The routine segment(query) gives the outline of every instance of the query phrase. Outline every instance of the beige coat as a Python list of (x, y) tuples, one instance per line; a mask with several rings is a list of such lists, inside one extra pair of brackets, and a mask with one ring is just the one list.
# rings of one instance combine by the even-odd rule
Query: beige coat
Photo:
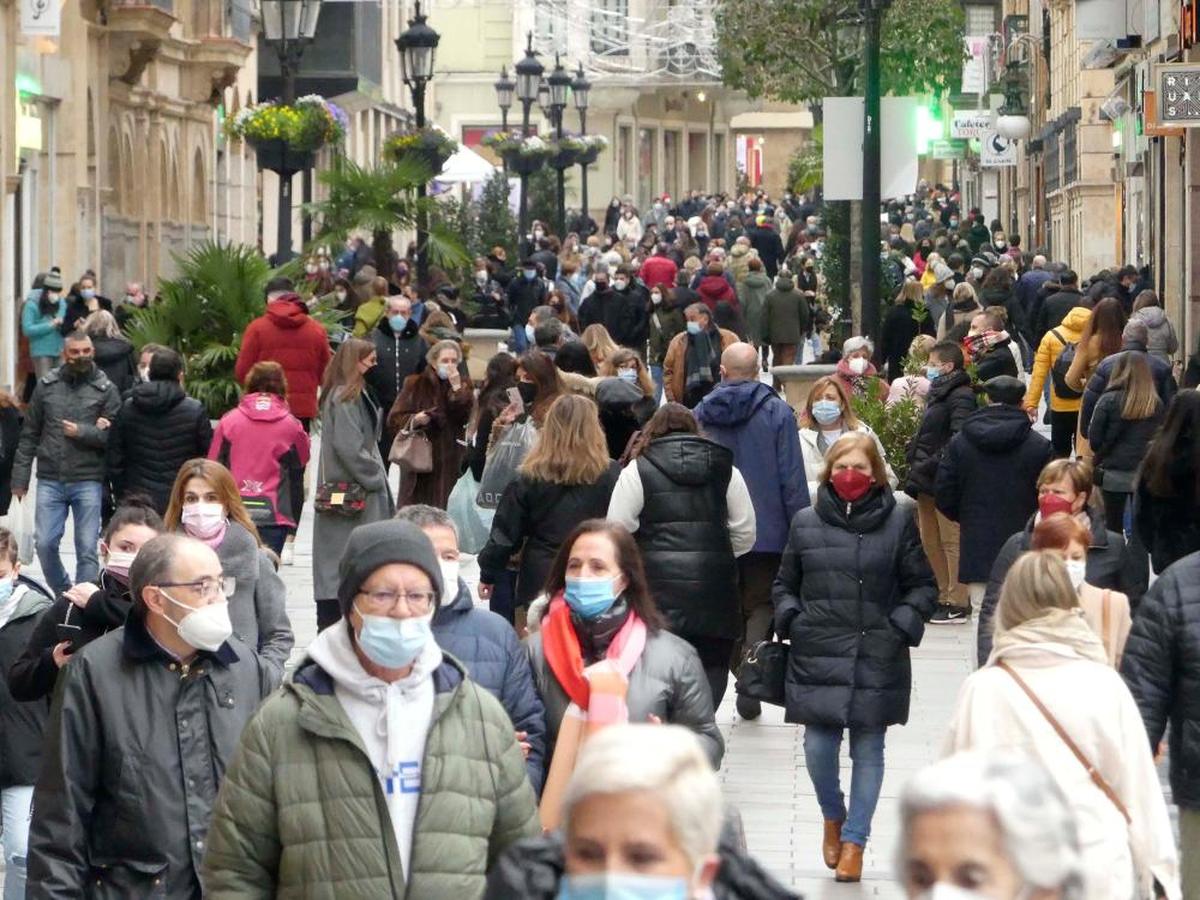
[(1101, 639), (1110, 663), (1115, 669), (1119, 669), (1125, 646), (1131, 627), (1131, 615), (1129, 601), (1125, 594), (1095, 587), (1085, 583), (1081, 589), (1079, 598), (1085, 619), (1090, 627)]
[[(1020, 748), (1043, 763), (1075, 810), (1083, 856), (1088, 900), (1128, 900), (1130, 896), (1149, 897), (1151, 874), (1163, 885), (1170, 900), (1181, 897), (1178, 857), (1167, 809), (1138, 708), (1120, 675), (1111, 667), (1085, 658), (1072, 646), (1048, 641), (998, 648), (989, 664), (969, 677), (961, 689), (945, 743), (945, 755), (971, 749)], [(993, 663), (998, 657), (1007, 660), (1061, 724), (1126, 806), (1133, 822), (1128, 826), (1118, 809), (1091, 780), (1088, 773), (1014, 680)]]

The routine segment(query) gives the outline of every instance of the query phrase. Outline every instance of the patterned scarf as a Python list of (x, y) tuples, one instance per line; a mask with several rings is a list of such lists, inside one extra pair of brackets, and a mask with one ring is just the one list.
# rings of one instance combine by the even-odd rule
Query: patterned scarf
[(964, 339), (962, 344), (964, 351), (968, 356), (971, 363), (975, 363), (983, 356), (1003, 341), (1008, 340), (1010, 336), (1007, 331), (987, 331), (974, 335), (969, 335)]

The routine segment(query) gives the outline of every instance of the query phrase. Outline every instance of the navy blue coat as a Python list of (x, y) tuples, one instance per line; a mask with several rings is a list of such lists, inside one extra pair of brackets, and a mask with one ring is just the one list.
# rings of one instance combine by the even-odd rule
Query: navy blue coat
[(937, 588), (911, 511), (898, 507), (890, 488), (876, 488), (854, 504), (846, 504), (823, 483), (814, 506), (799, 513), (792, 524), (788, 545), (772, 590), (776, 633), (791, 640), (785, 680), (785, 718), (786, 722), (841, 727), (879, 728), (907, 722), (911, 691), (910, 647), (920, 644), (926, 622), (936, 609)]
[(1051, 443), (1034, 431), (1025, 411), (1012, 406), (994, 405), (977, 410), (966, 417), (960, 432), (950, 440), (938, 466), (935, 491), (936, 506), (943, 515), (960, 525), (960, 550), (957, 579), (962, 584), (987, 582), (997, 555), (1010, 536), (1021, 530), (1038, 508), (1036, 481), (1042, 469), (1052, 458)]
[(527, 655), (511, 625), (496, 613), (474, 607), (467, 585), (460, 580), (458, 596), (452, 604), (437, 609), (431, 626), (437, 644), (464, 665), (471, 679), (496, 697), (509, 715), (516, 731), (524, 731), (532, 748), (526, 762), (530, 781), (536, 793), (540, 794), (544, 778), (546, 729), (543, 704), (534, 685)]
[(755, 510), (757, 535), (752, 552), (781, 553), (787, 543), (789, 526), (798, 511), (810, 505), (795, 415), (791, 407), (768, 386), (758, 381), (722, 382), (695, 407), (694, 413), (706, 436), (733, 451), (735, 465), (743, 475)]
[(1159, 358), (1146, 353), (1146, 349), (1143, 345), (1126, 342), (1122, 351), (1109, 356), (1100, 362), (1087, 384), (1084, 391), (1080, 412), (1079, 425), (1082, 436), (1087, 438), (1090, 424), (1096, 404), (1106, 391), (1116, 364), (1125, 353), (1133, 352), (1141, 353), (1149, 364), (1157, 392), (1165, 409), (1177, 391), (1177, 387), (1170, 364)]

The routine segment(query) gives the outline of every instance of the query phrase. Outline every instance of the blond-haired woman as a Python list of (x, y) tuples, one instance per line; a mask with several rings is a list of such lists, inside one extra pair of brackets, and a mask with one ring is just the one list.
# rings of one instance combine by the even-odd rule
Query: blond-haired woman
[(1050, 551), (1022, 554), (1007, 575), (1000, 599), (995, 643), (987, 665), (969, 677), (961, 689), (945, 746), (946, 754), (967, 750), (1020, 749), (1039, 759), (1068, 798), (1077, 820), (1089, 900), (1123, 900), (1154, 897), (1153, 881), (1157, 881), (1169, 899), (1181, 897), (1177, 851), (1164, 799), (1139, 710), (1120, 675), (1112, 668), (1099, 638), (1086, 622), (1063, 559)]
[[(365, 386), (365, 375), (377, 362), (376, 346), (369, 340), (350, 338), (341, 345), (326, 369), (320, 392), (321, 445), (316, 474), (318, 505), (314, 518), (313, 557), (314, 596), (316, 600), (318, 627), (322, 629), (341, 620), (341, 610), (337, 599), (339, 583), (337, 563), (352, 532), (357, 526), (390, 518), (394, 506), (378, 444), (381, 428), (381, 413)], [(329, 509), (319, 508), (329, 501)]]
[(616, 352), (619, 348), (604, 325), (598, 323), (587, 326), (579, 337), (583, 344), (588, 350), (592, 360), (598, 371), (612, 354)]
[(474, 393), (472, 381), (461, 374), (462, 350), (457, 341), (447, 339), (435, 342), (426, 353), (426, 366), (422, 372), (408, 376), (388, 416), (388, 427), (394, 434), (406, 429), (422, 432), (432, 445), (433, 468), (428, 473), (415, 473), (401, 468), (401, 482), (396, 505), (425, 504), (444, 509), (452, 489), (459, 476), (465, 448), (465, 429), (473, 411)]
[(825, 376), (816, 380), (811, 388), (802, 414), (799, 434), (810, 498), (816, 496), (828, 449), (840, 438), (848, 434), (862, 434), (870, 436), (874, 440), (878, 454), (884, 461), (887, 484), (895, 490), (897, 479), (886, 459), (884, 449), (878, 437), (869, 426), (854, 414), (842, 380), (834, 376)]
[(95, 351), (95, 363), (117, 387), (123, 396), (137, 381), (137, 361), (132, 343), (123, 336), (114, 314), (104, 309), (99, 309), (89, 314), (81, 323), (82, 330), (91, 337)]
[(536, 441), (520, 466), (518, 478), (505, 490), (494, 517), (488, 542), (479, 554), (481, 598), (488, 599), (493, 585), (514, 553), (521, 552), (516, 592), (516, 606), (528, 605), (542, 590), (546, 576), (564, 539), (580, 521), (605, 516), (621, 468), (609, 458), (595, 402), (577, 395), (563, 395), (553, 401), (539, 429)]
[(949, 340), (959, 342), (966, 336), (971, 319), (983, 309), (979, 301), (974, 287), (965, 282), (955, 286), (951, 299), (951, 304), (938, 323), (936, 336), (938, 341)]
[(626, 348), (620, 348), (612, 354), (600, 368), (601, 377), (595, 383), (594, 394), (611, 459), (620, 459), (624, 457), (630, 441), (655, 412), (659, 405), (654, 401), (655, 388), (648, 369), (636, 351)]
[[(813, 504), (795, 514), (773, 591), (776, 633), (791, 640), (785, 683), (785, 721), (805, 725), (804, 743), (806, 763), (825, 822), (822, 851), (826, 866), (836, 870), (837, 881), (855, 882), (861, 879), (863, 855), (883, 779), (885, 729), (908, 720), (911, 686), (909, 648), (920, 644), (925, 624), (936, 608), (938, 591), (911, 512), (898, 506), (887, 480), (885, 464), (871, 435), (850, 433), (831, 445)], [(848, 809), (839, 783), (840, 747), (848, 728), (853, 774)]]

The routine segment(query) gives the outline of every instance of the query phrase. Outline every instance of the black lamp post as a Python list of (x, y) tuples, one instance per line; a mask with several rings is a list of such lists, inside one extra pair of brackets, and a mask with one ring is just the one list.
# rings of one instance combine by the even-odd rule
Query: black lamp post
[[(556, 54), (555, 67), (548, 79), (551, 115), (556, 131), (556, 137), (560, 142), (564, 135), (564, 115), (572, 82), (571, 76), (562, 65), (560, 57)], [(557, 234), (565, 237), (566, 229), (565, 198), (565, 167), (557, 166)]]
[(513, 102), (516, 85), (508, 76), (506, 67), (502, 67), (499, 80), (494, 83), (498, 105), (501, 111), (501, 131), (507, 131), (508, 126), (507, 122), (508, 112)]
[[(409, 27), (394, 41), (400, 53), (402, 79), (412, 94), (417, 129), (425, 128), (425, 93), (427, 84), (432, 80), (437, 47), (441, 36), (426, 23), (426, 18), (421, 12), (420, 0), (416, 0), (413, 18), (408, 21)], [(417, 233), (417, 261), (418, 285), (422, 287), (426, 283), (428, 271), (427, 246), (427, 223), (422, 203), (418, 210)], [(427, 185), (423, 182), (416, 188), (419, 201), (426, 197)]]
[[(591, 86), (585, 75), (581, 62), (572, 85), (572, 95), (580, 120), (580, 133), (586, 136), (587, 132), (586, 120)], [(588, 166), (587, 155), (581, 157), (581, 208), (582, 218), (585, 223), (590, 220), (588, 197)], [(584, 239), (591, 235), (581, 235)]]
[(861, 254), (863, 270), (861, 308), (863, 334), (874, 339), (880, 334), (881, 246), (880, 219), (881, 195), (881, 163), (880, 108), (881, 104), (880, 41), (881, 19), (889, 0), (860, 0), (864, 34), (864, 120)]
[[(533, 50), (532, 43), (532, 30), (527, 35), (527, 47), (524, 58), (515, 65), (517, 99), (522, 103), (522, 139), (528, 134), (531, 105), (538, 100), (540, 82), (544, 69)], [(519, 220), (519, 238), (523, 239), (528, 227), (528, 176), (526, 167), (521, 167), (520, 173)]]
[[(314, 36), (323, 0), (262, 0), (260, 9), (264, 39), (275, 50), (279, 61), (281, 82), (280, 101), (284, 104), (294, 103), (296, 75), (303, 52)], [(292, 178), (296, 171), (304, 171), (307, 180), (309, 165), (294, 168), (286, 163), (288, 154), (281, 152), (279, 166), (263, 166), (276, 172), (280, 182), (279, 188), (276, 261), (281, 264), (292, 258)]]

